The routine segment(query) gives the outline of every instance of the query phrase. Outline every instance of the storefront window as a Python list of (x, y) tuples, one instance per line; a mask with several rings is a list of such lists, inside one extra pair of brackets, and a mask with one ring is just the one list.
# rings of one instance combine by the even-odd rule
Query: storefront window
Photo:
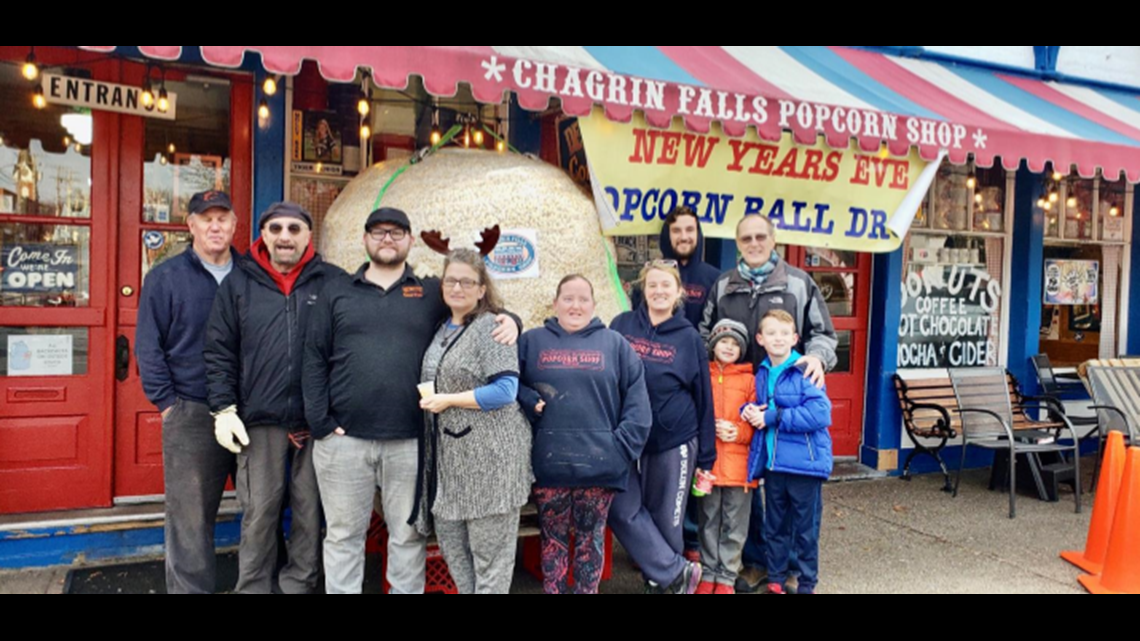
[(89, 331), (85, 328), (0, 327), (0, 377), (80, 376), (88, 374)]
[(902, 313), (900, 322), (898, 368), (903, 369), (931, 369), (1001, 366), (1004, 347), (1002, 324), (1005, 307), (1005, 260), (1010, 241), (1007, 231), (1008, 196), (1012, 189), (1012, 177), (999, 168), (987, 169), (943, 165), (928, 201), (926, 214), (908, 237), (904, 246), (906, 265), (902, 287)]
[(0, 307), (87, 307), (90, 303), (90, 228), (67, 225), (30, 225), (19, 223), (0, 223)]
[(1072, 367), (1092, 359), (1116, 358), (1121, 352), (1121, 330), (1125, 316), (1123, 301), (1124, 259), (1130, 250), (1126, 233), (1128, 216), (1132, 209), (1133, 189), (1123, 181), (1112, 181), (1099, 176), (1090, 180), (1057, 173), (1045, 176), (1044, 194), (1037, 204), (1049, 217), (1046, 233), (1044, 276), (1044, 295), (1041, 330), (1041, 348), (1055, 366)]
[(144, 223), (181, 224), (186, 221), (189, 201), (193, 193), (210, 190), (230, 191), (231, 162), (230, 157), (230, 87), (227, 81), (214, 78), (191, 82), (167, 81), (168, 89), (178, 95), (178, 121), (146, 119), (144, 182)]
[(38, 110), (32, 103), (29, 85), (16, 65), (0, 65), (0, 158), (0, 215), (71, 218), (89, 219), (91, 215), (91, 149), (93, 134), (93, 121), (90, 111), (69, 107), (50, 105)]

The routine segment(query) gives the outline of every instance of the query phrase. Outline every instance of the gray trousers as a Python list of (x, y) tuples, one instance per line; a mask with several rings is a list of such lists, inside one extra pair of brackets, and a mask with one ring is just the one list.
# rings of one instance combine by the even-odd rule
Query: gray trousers
[(235, 456), (217, 444), (214, 433), (214, 422), (206, 405), (180, 399), (163, 422), (163, 449), (165, 496), (165, 558), (167, 594), (213, 594), (217, 590), (216, 576), (215, 526), (227, 479), (234, 472)]
[(290, 442), (288, 429), (276, 427), (255, 427), (249, 429), (250, 443), (238, 457), (237, 493), (244, 512), (239, 556), (240, 572), (236, 590), (239, 594), (271, 594), (278, 557), (278, 531), (287, 486), (292, 517), (288, 547), (288, 563), (278, 577), (279, 588), (286, 594), (310, 594), (315, 590), (318, 579), (321, 544), (321, 512), (319, 490), (313, 460), (314, 443), (309, 442), (299, 451)]
[(369, 441), (335, 434), (315, 443), (314, 461), (327, 523), (327, 530), (324, 545), (324, 563), (327, 594), (360, 594), (363, 589), (366, 541), (377, 487), (382, 488), (382, 500), (389, 536), (387, 563), (387, 578), (393, 594), (423, 594), (425, 586), (427, 540), (407, 521), (413, 512), (419, 468), (419, 449), (417, 440), (389, 441)]
[(467, 521), (448, 521), (436, 519), (435, 530), (440, 548), (460, 594), (509, 594), (515, 567), (520, 516), (520, 511), (516, 510), (508, 514)]
[(695, 500), (699, 510), (699, 532), (701, 547), (701, 559), (704, 571), (704, 581), (733, 587), (743, 567), (743, 553), (747, 538), (752, 505), (752, 492), (760, 491), (734, 487), (716, 487), (709, 496)]

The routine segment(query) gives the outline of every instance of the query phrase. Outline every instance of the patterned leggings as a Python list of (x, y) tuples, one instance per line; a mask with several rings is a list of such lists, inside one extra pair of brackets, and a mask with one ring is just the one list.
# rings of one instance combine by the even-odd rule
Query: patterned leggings
[(576, 594), (597, 594), (604, 566), (605, 534), (609, 513), (616, 492), (604, 489), (535, 489), (535, 495), (539, 509), (539, 517), (542, 534), (542, 564), (546, 594), (571, 594), (569, 585), (571, 536), (572, 530), (575, 543), (573, 572)]

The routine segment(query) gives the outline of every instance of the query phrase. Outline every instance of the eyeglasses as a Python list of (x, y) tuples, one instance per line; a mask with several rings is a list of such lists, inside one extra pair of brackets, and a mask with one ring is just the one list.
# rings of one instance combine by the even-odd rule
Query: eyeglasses
[(286, 226), (276, 223), (272, 223), (267, 226), (267, 230), (274, 235), (278, 235), (287, 229), (291, 235), (299, 235), (302, 231), (302, 226), (299, 224), (290, 224)]
[(739, 239), (739, 243), (745, 245), (749, 245), (755, 243), (763, 243), (769, 241), (769, 236), (764, 234), (749, 236), (744, 236)]
[(458, 279), (449, 277), (444, 279), (442, 283), (445, 289), (449, 290), (453, 289), (457, 286), (461, 287), (463, 291), (470, 291), (481, 285), (481, 282), (471, 279)]
[(390, 237), (394, 241), (398, 242), (402, 241), (407, 237), (409, 233), (406, 229), (399, 228), (387, 230), (381, 229), (374, 229), (369, 231), (368, 234), (373, 241), (383, 241), (386, 237)]
[(671, 268), (675, 269), (679, 267), (679, 263), (677, 260), (667, 259), (658, 259), (646, 262), (644, 266), (646, 268)]

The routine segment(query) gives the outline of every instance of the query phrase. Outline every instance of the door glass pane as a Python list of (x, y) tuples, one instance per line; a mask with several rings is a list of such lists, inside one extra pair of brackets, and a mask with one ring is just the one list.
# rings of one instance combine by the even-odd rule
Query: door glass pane
[(858, 267), (858, 252), (842, 251), (823, 248), (808, 247), (806, 251), (805, 267), (810, 269), (819, 268), (846, 269), (854, 269)]
[(32, 88), (22, 76), (18, 65), (0, 65), (0, 153), (0, 213), (46, 217), (77, 218), (90, 218), (92, 119), (90, 111), (71, 107), (50, 105), (38, 110), (32, 103)]
[(840, 331), (836, 333), (838, 337), (837, 358), (837, 365), (832, 373), (851, 373), (852, 346), (853, 331)]
[(88, 371), (89, 332), (87, 328), (0, 327), (0, 377), (73, 376), (86, 375)]
[(90, 303), (90, 228), (67, 225), (30, 225), (11, 223), (0, 223), (0, 307), (87, 307)]
[(142, 278), (144, 279), (149, 272), (158, 265), (167, 260), (184, 252), (194, 242), (189, 231), (180, 232), (144, 231), (142, 235)]
[(196, 192), (210, 190), (230, 191), (230, 87), (228, 82), (211, 78), (211, 82), (167, 82), (167, 88), (178, 95), (178, 119), (174, 121), (147, 119), (146, 125), (144, 179), (144, 223), (185, 223), (190, 197)]
[(848, 273), (824, 272), (811, 272), (812, 277), (819, 287), (832, 317), (854, 317), (856, 275)]

